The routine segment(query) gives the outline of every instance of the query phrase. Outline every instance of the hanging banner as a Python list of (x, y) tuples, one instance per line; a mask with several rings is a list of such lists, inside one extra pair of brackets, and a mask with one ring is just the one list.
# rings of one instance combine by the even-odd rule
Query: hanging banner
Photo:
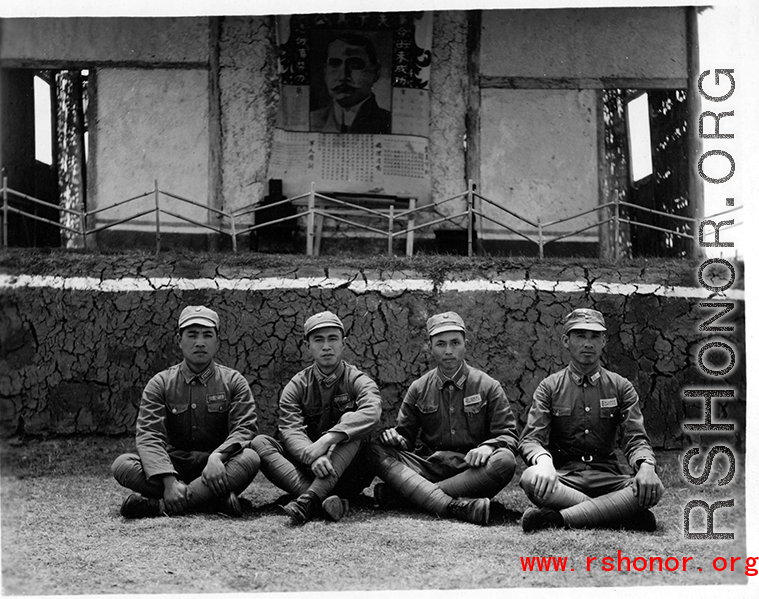
[(432, 35), (432, 13), (365, 13), (278, 16), (277, 31), (280, 53), (280, 92), (278, 125), (275, 131), (268, 178), (283, 180), (283, 192), (290, 197), (307, 192), (314, 181), (319, 192), (346, 192), (414, 196), (422, 203), (431, 201), (431, 187), (429, 156), (429, 81)]

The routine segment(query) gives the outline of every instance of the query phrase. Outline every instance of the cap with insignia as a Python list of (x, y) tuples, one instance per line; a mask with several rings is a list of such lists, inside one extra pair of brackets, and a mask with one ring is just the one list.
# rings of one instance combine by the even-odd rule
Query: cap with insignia
[(219, 328), (219, 316), (215, 311), (203, 306), (188, 306), (182, 310), (179, 319), (179, 330), (194, 324), (203, 326)]
[(321, 328), (332, 327), (339, 328), (344, 334), (345, 330), (342, 322), (338, 316), (331, 312), (327, 311), (323, 311), (312, 316), (307, 319), (304, 324), (304, 331), (306, 339), (313, 331)]
[(596, 310), (585, 308), (580, 308), (572, 311), (564, 318), (563, 325), (564, 334), (576, 329), (595, 331), (606, 331), (605, 322), (602, 313)]
[(447, 312), (434, 315), (427, 320), (426, 326), (429, 337), (445, 332), (456, 331), (466, 333), (466, 328), (463, 320), (456, 312)]

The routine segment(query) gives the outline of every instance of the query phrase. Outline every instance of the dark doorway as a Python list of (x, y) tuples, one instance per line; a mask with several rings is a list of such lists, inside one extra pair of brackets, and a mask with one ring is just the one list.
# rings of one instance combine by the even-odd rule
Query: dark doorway
[[(690, 218), (694, 216), (688, 193), (687, 133), (687, 107), (685, 90), (604, 90), (605, 150), (609, 200), (616, 195), (620, 200), (647, 209)], [(692, 244), (690, 240), (669, 231), (692, 235), (692, 224), (686, 221), (629, 207), (621, 207), (620, 217), (632, 221), (620, 227), (620, 257), (686, 257)]]
[[(17, 247), (53, 247), (82, 245), (81, 236), (71, 234), (48, 222), (61, 223), (58, 206), (78, 210), (86, 206), (86, 138), (87, 72), (62, 70), (18, 69), (1, 69), (0, 77), (0, 165), (11, 189), (55, 206), (51, 207), (26, 199), (9, 196), (10, 204), (26, 215), (11, 213), (8, 219), (8, 244)], [(63, 214), (63, 225), (79, 229), (79, 216)]]

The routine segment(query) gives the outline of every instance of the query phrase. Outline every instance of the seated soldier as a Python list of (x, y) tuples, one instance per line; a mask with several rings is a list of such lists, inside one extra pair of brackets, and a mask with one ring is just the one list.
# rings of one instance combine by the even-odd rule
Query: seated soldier
[(377, 427), (381, 413), (381, 398), (376, 384), (365, 374), (342, 360), (345, 347), (344, 327), (342, 321), (332, 312), (320, 312), (307, 319), (304, 326), (306, 347), (314, 360), (313, 364), (295, 375), (284, 388), (281, 396), (278, 428), (279, 440), (262, 434), (254, 439), (253, 446), (261, 457), (261, 468), (268, 479), (295, 497), (283, 508), (293, 524), (300, 525), (310, 520), (320, 508), (328, 520), (337, 521), (349, 510), (349, 498), (356, 497), (372, 482), (373, 475), (364, 462), (362, 449), (364, 441)]
[[(606, 344), (604, 316), (596, 310), (578, 308), (564, 318), (562, 342), (570, 355), (569, 366), (543, 380), (535, 391), (526, 426), (521, 437), (519, 448), (527, 467), (519, 483), (537, 508), (530, 508), (523, 514), (523, 530), (527, 532), (548, 527), (589, 528), (620, 525), (630, 529), (655, 531), (657, 519), (649, 509), (661, 499), (664, 488), (656, 472), (656, 461), (645, 430), (637, 393), (628, 380), (600, 366), (601, 353)], [(623, 473), (614, 454), (618, 431), (627, 461), (635, 473), (633, 477)]]
[[(375, 485), (375, 499), (380, 508), (404, 503), (398, 496), (434, 514), (483, 525), (488, 525), (490, 513), (490, 499), (503, 489), (511, 479), (515, 470), (515, 453), (517, 446), (517, 428), (507, 398), (500, 384), (482, 371), (471, 367), (465, 362), (466, 348), (466, 327), (460, 316), (453, 311), (432, 316), (427, 322), (430, 350), (437, 367), (412, 383), (401, 405), (396, 427), (381, 432), (380, 441), (371, 443), (370, 453), (378, 475), (384, 482)], [(422, 447), (413, 452), (418, 434)]]
[(219, 318), (216, 312), (204, 306), (188, 306), (180, 313), (177, 340), (184, 358), (181, 363), (159, 373), (148, 382), (142, 394), (136, 429), (137, 454), (125, 454), (118, 457), (112, 467), (113, 475), (120, 484), (138, 493), (127, 496), (122, 505), (121, 514), (126, 518), (153, 517), (163, 514), (176, 515), (190, 511), (211, 510), (238, 517), (243, 514), (237, 495), (245, 490), (258, 472), (260, 460), (249, 444), (257, 430), (255, 406), (249, 384), (239, 372), (216, 363), (214, 357), (219, 347)]

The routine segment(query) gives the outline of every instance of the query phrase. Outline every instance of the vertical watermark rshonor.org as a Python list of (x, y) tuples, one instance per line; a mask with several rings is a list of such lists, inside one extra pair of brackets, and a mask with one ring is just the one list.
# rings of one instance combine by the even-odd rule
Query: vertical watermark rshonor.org
[[(697, 354), (697, 362), (700, 369), (710, 379), (722, 379), (736, 366), (736, 349), (719, 334), (734, 332), (735, 328), (729, 321), (729, 314), (735, 307), (734, 302), (711, 299), (699, 303), (699, 307), (710, 310), (710, 316), (699, 325), (699, 332), (707, 335)], [(709, 69), (701, 73), (698, 82), (698, 91), (712, 110), (704, 110), (699, 117), (699, 138), (704, 139), (734, 140), (734, 134), (720, 132), (720, 120), (735, 116), (733, 110), (721, 111), (733, 94), (736, 84), (733, 69), (716, 69), (713, 74)], [(717, 509), (734, 507), (734, 497), (710, 504), (702, 500), (691, 500), (684, 506), (683, 521), (685, 538), (697, 540), (734, 539), (734, 532), (714, 532), (714, 513)], [(735, 389), (728, 387), (711, 386), (707, 388), (689, 388), (684, 390), (684, 399), (703, 399), (704, 422), (683, 423), (684, 430), (700, 433), (724, 433), (736, 430), (734, 422), (712, 422), (713, 407), (712, 400), (729, 401), (735, 399)], [(698, 268), (698, 280), (700, 285), (714, 294), (722, 294), (735, 283), (736, 272), (732, 263), (721, 258), (708, 258)], [(731, 179), (736, 171), (735, 161), (728, 151), (718, 149), (704, 152), (698, 163), (699, 176), (709, 185), (719, 185)], [(729, 459), (730, 470), (718, 481), (718, 485), (727, 487), (735, 475), (736, 459), (731, 448), (723, 444), (714, 444), (705, 458), (701, 476), (695, 477), (690, 472), (689, 463), (700, 451), (698, 447), (688, 449), (683, 460), (683, 474), (690, 484), (701, 485), (709, 478), (713, 460), (721, 452)], [(734, 243), (720, 240), (720, 227), (734, 225), (733, 219), (724, 221), (701, 220), (698, 230), (699, 248), (733, 247)], [(706, 511), (706, 532), (690, 532), (690, 513), (697, 507)], [(704, 242), (704, 227), (714, 227), (714, 242)], [(725, 170), (729, 165), (729, 172), (723, 176), (707, 174)], [(725, 198), (726, 207), (734, 206), (734, 198)], [(705, 83), (715, 96), (703, 91)], [(709, 365), (727, 363), (724, 368)], [(711, 354), (714, 360), (706, 359)]]

